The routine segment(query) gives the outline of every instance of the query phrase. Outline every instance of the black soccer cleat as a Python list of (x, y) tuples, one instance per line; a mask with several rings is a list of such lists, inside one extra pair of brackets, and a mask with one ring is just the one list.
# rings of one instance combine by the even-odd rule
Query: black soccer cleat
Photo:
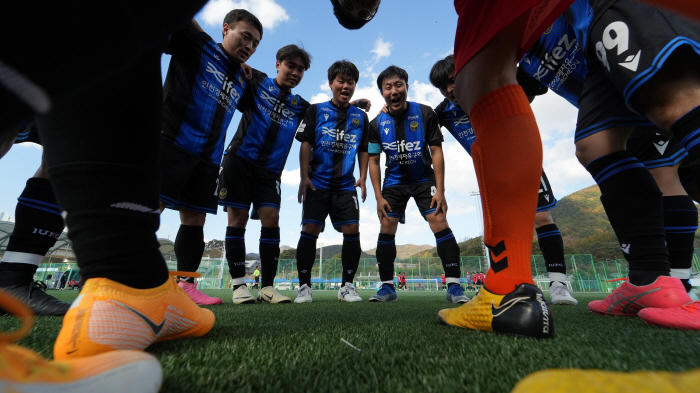
[[(38, 316), (64, 316), (72, 304), (64, 302), (44, 292), (47, 288), (45, 284), (35, 281), (22, 285), (17, 285), (1, 288), (0, 289), (13, 296), (30, 307), (34, 314)], [(6, 313), (0, 309), (0, 316)]]

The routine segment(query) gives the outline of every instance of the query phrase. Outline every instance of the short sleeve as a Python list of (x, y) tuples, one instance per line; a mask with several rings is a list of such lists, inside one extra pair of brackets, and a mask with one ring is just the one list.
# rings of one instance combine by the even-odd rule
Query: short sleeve
[(206, 42), (214, 40), (206, 33), (202, 32), (195, 29), (192, 23), (188, 22), (170, 36), (170, 39), (165, 49), (165, 53), (175, 56), (180, 56), (195, 55), (199, 53), (201, 47), (203, 47)]
[(429, 146), (439, 145), (444, 141), (443, 136), (440, 131), (440, 127), (437, 114), (430, 107), (425, 107), (427, 110), (424, 111), (424, 117), (426, 137), (426, 142)]
[(368, 150), (368, 146), (370, 130), (370, 122), (366, 113), (363, 113), (364, 118), (363, 121), (363, 127), (361, 141), (359, 149), (360, 152), (367, 152)]
[(378, 130), (377, 125), (377, 117), (370, 122), (368, 133), (367, 144), (367, 150), (371, 157), (372, 156), (381, 154), (381, 141)]
[(526, 71), (522, 67), (518, 67), (516, 74), (516, 79), (519, 85), (524, 89), (525, 95), (529, 97), (542, 95), (548, 92), (548, 88), (537, 80), (528, 75)]
[(303, 142), (308, 142), (313, 145), (315, 142), (316, 114), (317, 105), (311, 105), (306, 112), (303, 119), (298, 128), (295, 137), (298, 141)]

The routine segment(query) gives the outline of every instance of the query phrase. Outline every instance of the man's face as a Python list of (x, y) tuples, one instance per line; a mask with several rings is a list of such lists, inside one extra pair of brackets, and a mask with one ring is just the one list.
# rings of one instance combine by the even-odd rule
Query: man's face
[(381, 93), (385, 101), (390, 112), (394, 112), (394, 113), (402, 111), (406, 106), (408, 86), (403, 79), (401, 79), (397, 76), (392, 76), (385, 79), (382, 84), (382, 89)]
[(455, 79), (453, 75), (449, 80), (448, 84), (443, 88), (440, 89), (441, 94), (456, 105), (460, 105), (459, 104), (454, 94), (454, 91)]
[(276, 68), (278, 72), (276, 79), (277, 82), (280, 87), (285, 90), (290, 90), (298, 85), (304, 76), (305, 70), (304, 64), (301, 57), (297, 57), (293, 59), (280, 61), (276, 61)]
[(339, 0), (340, 6), (350, 14), (356, 17), (363, 19), (371, 19), (375, 14), (377, 9), (380, 4), (381, 0)]
[(255, 52), (260, 42), (261, 38), (260, 33), (253, 25), (246, 21), (238, 21), (232, 29), (228, 24), (224, 24), (223, 29), (224, 38), (222, 43), (225, 50), (235, 61), (242, 63), (246, 62)]
[(329, 86), (331, 89), (333, 98), (332, 99), (334, 104), (340, 107), (346, 107), (348, 106), (356, 88), (356, 84), (353, 77), (345, 75), (340, 74), (335, 77), (333, 81), (329, 82)]

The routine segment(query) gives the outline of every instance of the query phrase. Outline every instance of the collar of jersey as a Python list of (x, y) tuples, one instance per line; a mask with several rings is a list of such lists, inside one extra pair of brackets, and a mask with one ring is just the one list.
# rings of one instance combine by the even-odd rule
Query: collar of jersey
[(411, 102), (407, 101), (406, 100), (407, 105), (406, 109), (400, 113), (396, 115), (393, 114), (388, 111), (387, 112), (388, 115), (396, 119), (401, 118), (406, 115), (411, 108)]

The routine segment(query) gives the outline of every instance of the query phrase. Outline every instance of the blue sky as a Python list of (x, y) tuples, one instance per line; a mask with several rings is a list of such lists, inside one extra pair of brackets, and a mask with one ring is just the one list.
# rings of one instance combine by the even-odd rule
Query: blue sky
[[(376, 75), (388, 66), (394, 64), (406, 69), (409, 75), (409, 100), (435, 107), (443, 98), (430, 84), (427, 76), (434, 62), (453, 52), (454, 36), (457, 18), (452, 1), (384, 0), (376, 17), (362, 29), (354, 31), (345, 30), (337, 23), (329, 0), (300, 1), (270, 0), (252, 0), (244, 1), (217, 0), (209, 2), (195, 18), (216, 41), (221, 41), (221, 24), (226, 12), (236, 8), (246, 8), (258, 16), (264, 26), (264, 36), (257, 51), (247, 63), (271, 76), (275, 75), (275, 54), (280, 47), (290, 44), (302, 45), (313, 57), (311, 66), (294, 92), (313, 103), (326, 101), (331, 97), (327, 82), (327, 69), (336, 60), (347, 59), (355, 63), (360, 71), (360, 80), (353, 98), (369, 98), (373, 105), (368, 117), (373, 118), (384, 103), (376, 86)], [(544, 166), (556, 196), (560, 198), (594, 183), (589, 175), (575, 159), (573, 137), (576, 120), (576, 110), (551, 92), (533, 102), (533, 107), (541, 130), (545, 155)], [(472, 162), (469, 156), (444, 129), (446, 142), (443, 146), (446, 164), (446, 196), (449, 207), (447, 218), (458, 240), (481, 235), (481, 227), (477, 201), (470, 193), (478, 190)], [(33, 144), (21, 144), (15, 146), (0, 162), (3, 186), (0, 195), (0, 211), (14, 216), (15, 203), (27, 179), (33, 175), (40, 163), (41, 147)], [(282, 178), (282, 199), (280, 216), (281, 244), (296, 247), (300, 231), (301, 207), (296, 201), (299, 177), (299, 142), (294, 142)], [(400, 226), (396, 237), (397, 244), (436, 244), (431, 232), (412, 201), (407, 210), (407, 224)], [(368, 198), (361, 208), (361, 243), (364, 250), (375, 248), (379, 229), (374, 196), (368, 179)], [(216, 216), (208, 215), (205, 230), (205, 239), (224, 239), (227, 215), (220, 210)], [(176, 211), (165, 210), (157, 236), (174, 240), (179, 226), (179, 217)], [(260, 226), (259, 222), (250, 220), (245, 243), (248, 252), (257, 252)], [(326, 245), (342, 243), (342, 235), (327, 225), (328, 230), (320, 236), (319, 243)], [(228, 130), (227, 144), (235, 133), (241, 116), (237, 112)], [(167, 71), (169, 57), (163, 55), (162, 64), (163, 76)]]

